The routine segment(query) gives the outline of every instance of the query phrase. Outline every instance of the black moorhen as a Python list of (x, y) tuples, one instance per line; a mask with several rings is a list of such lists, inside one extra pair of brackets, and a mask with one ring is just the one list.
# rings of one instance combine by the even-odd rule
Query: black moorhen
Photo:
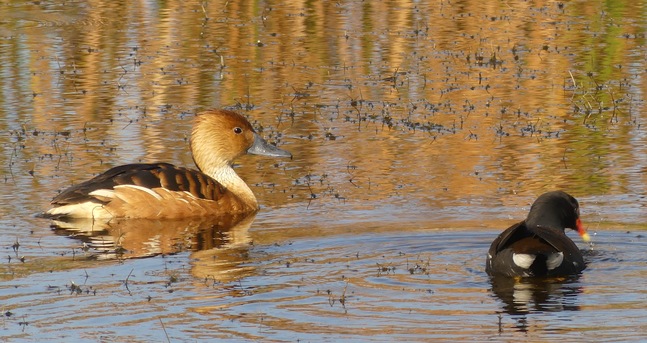
[(572, 240), (563, 231), (568, 228), (577, 231), (585, 242), (589, 242), (590, 238), (579, 218), (579, 205), (576, 199), (563, 191), (553, 191), (542, 194), (532, 205), (527, 218), (523, 221), (515, 224), (500, 234), (492, 243), (487, 256), (486, 265), (486, 272), (492, 276), (523, 277), (563, 276), (579, 273), (586, 268), (581, 252)]

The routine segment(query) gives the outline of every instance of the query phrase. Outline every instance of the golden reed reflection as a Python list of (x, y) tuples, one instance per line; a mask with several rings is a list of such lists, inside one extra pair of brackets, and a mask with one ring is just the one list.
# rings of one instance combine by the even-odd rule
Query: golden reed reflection
[[(5, 78), (0, 105), (2, 131), (26, 129), (22, 137), (2, 137), (4, 145), (29, 147), (0, 156), (0, 163), (54, 178), (58, 189), (70, 185), (60, 175), (96, 173), (111, 165), (140, 161), (164, 160), (190, 166), (185, 115), (202, 108), (231, 106), (253, 111), (252, 117), (267, 125), (264, 134), (294, 146), (289, 148), (297, 152), (292, 172), (268, 171), (284, 192), (266, 192), (260, 202), (278, 204), (309, 201), (310, 189), (294, 181), (312, 175), (329, 175), (333, 195), (347, 199), (379, 200), (394, 196), (409, 195), (419, 200), (479, 197), (504, 198), (518, 192), (535, 195), (544, 189), (565, 186), (590, 194), (645, 191), (646, 173), (621, 173), (637, 160), (644, 165), (647, 147), (636, 143), (638, 117), (647, 111), (640, 95), (647, 93), (641, 44), (641, 2), (628, 1), (563, 3), (550, 1), (505, 3), (474, 1), (456, 3), (396, 1), (375, 2), (237, 1), (136, 2), (95, 0), (76, 4), (23, 3), (0, 7), (0, 15), (5, 19), (0, 67)], [(260, 166), (249, 163), (240, 167), (250, 184), (261, 184), (263, 179), (254, 172)]]

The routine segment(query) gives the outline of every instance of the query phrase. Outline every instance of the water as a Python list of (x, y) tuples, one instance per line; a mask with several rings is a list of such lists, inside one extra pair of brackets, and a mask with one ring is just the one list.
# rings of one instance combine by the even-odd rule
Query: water
[[(5, 190), (0, 195), (0, 302), (3, 314), (0, 335), (5, 341), (233, 341), (388, 342), (397, 341), (640, 341), (647, 338), (645, 268), (646, 177), (644, 1), (543, 3), (421, 2), (272, 3), (222, 2), (105, 2), (13, 3), (0, 8), (0, 41), (2, 178)], [(294, 154), (293, 161), (244, 156), (236, 169), (254, 190), (263, 208), (255, 217), (198, 221), (81, 223), (66, 229), (51, 229), (52, 222), (35, 217), (58, 191), (121, 163), (163, 161), (192, 167), (187, 141), (192, 113), (210, 107), (233, 108), (248, 116), (263, 136)], [(485, 253), (498, 232), (524, 217), (537, 194), (559, 187), (580, 200), (583, 221), (593, 235), (593, 247), (568, 233), (585, 252), (588, 267), (580, 277), (511, 284), (490, 281), (484, 272)]]

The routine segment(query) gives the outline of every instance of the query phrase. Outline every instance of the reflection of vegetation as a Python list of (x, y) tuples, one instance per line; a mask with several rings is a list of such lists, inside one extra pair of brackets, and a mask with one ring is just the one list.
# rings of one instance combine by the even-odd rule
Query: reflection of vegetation
[[(597, 121), (601, 119), (611, 124), (617, 124), (619, 121), (619, 116), (628, 117), (629, 122), (634, 120), (630, 108), (623, 104), (633, 102), (632, 95), (622, 89), (631, 89), (631, 84), (626, 80), (622, 80), (618, 82), (613, 81), (611, 85), (598, 83), (592, 73), (588, 73), (587, 78), (578, 82), (571, 73), (571, 78), (573, 85), (571, 89), (573, 93), (572, 102), (573, 110), (574, 114), (583, 116), (583, 124), (587, 124), (592, 120)], [(604, 128), (607, 125), (602, 124)]]
[[(152, 8), (138, 2), (93, 2), (92, 11), (80, 4), (22, 3), (0, 8), (7, 25), (0, 31), (7, 40), (0, 64), (6, 79), (0, 99), (1, 128), (14, 135), (0, 137), (0, 143), (10, 148), (0, 158), (6, 182), (14, 181), (24, 190), (59, 174), (59, 168), (96, 172), (116, 163), (159, 160), (189, 164), (182, 118), (199, 107), (230, 106), (255, 110), (253, 117), (274, 126), (262, 130), (278, 140), (287, 139), (301, 154), (290, 176), (274, 168), (283, 189), (308, 174), (330, 174), (330, 199), (390, 197), (394, 192), (429, 198), (454, 194), (496, 194), (521, 187), (535, 193), (535, 189), (557, 184), (606, 192), (618, 185), (616, 173), (604, 174), (617, 152), (612, 145), (631, 152), (639, 113), (643, 113), (644, 56), (645, 34), (643, 1), (615, 0), (606, 2), (548, 3), (462, 1), (458, 4), (431, 2), (302, 2), (276, 3), (219, 1), (178, 3), (162, 1)], [(327, 192), (298, 185), (296, 194), (287, 199), (278, 192), (265, 192), (274, 202), (311, 201), (313, 195)], [(354, 160), (358, 168), (349, 176), (344, 166)], [(55, 189), (71, 183), (54, 177)], [(250, 172), (250, 184), (261, 184)], [(480, 171), (477, 184), (471, 176)], [(240, 168), (259, 167), (248, 163)]]
[(633, 20), (644, 21), (644, 18), (629, 19), (630, 13), (635, 10), (636, 3), (621, 1), (607, 1), (604, 8), (590, 16), (591, 11), (582, 4), (576, 5), (574, 11), (589, 18), (588, 29), (585, 34), (583, 49), (584, 53), (576, 57), (576, 62), (582, 64), (582, 71), (570, 75), (573, 86), (573, 105), (575, 113), (582, 113), (585, 117), (584, 121), (591, 119), (604, 119), (618, 123), (618, 115), (631, 117), (631, 104), (634, 100), (632, 96), (632, 84), (630, 76), (638, 70), (633, 70), (636, 66), (628, 55), (628, 50), (634, 44), (643, 45), (645, 41), (645, 25), (630, 25)]

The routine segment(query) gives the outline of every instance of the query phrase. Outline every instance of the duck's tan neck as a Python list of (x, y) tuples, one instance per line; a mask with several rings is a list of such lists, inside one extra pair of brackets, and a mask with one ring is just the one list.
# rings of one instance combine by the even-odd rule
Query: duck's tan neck
[(208, 175), (212, 177), (235, 195), (247, 206), (252, 210), (256, 210), (259, 208), (257, 200), (251, 189), (249, 187), (244, 181), (235, 171), (230, 165), (226, 165), (224, 166), (203, 170)]
[(236, 197), (240, 200), (241, 205), (240, 212), (246, 212), (256, 210), (259, 208), (256, 198), (251, 190), (245, 182), (237, 175), (232, 166), (232, 161), (235, 156), (223, 157), (228, 155), (229, 152), (225, 149), (223, 144), (217, 144), (213, 142), (219, 137), (217, 132), (212, 132), (209, 128), (208, 123), (203, 121), (198, 121), (193, 130), (191, 138), (191, 148), (195, 163), (201, 171), (216, 180)]

